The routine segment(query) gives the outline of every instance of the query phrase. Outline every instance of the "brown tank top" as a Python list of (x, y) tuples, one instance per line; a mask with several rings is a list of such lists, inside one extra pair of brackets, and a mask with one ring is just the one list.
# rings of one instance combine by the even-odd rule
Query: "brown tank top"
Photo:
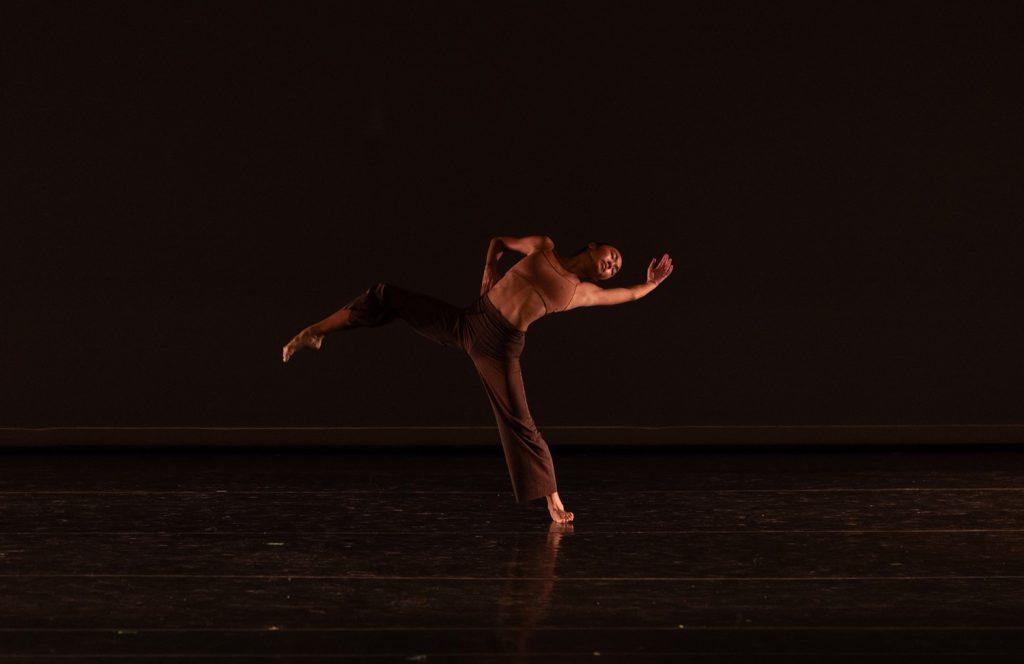
[(505, 274), (512, 274), (528, 283), (541, 298), (544, 304), (546, 313), (565, 310), (571, 303), (575, 295), (576, 289), (581, 282), (570, 272), (563, 268), (551, 250), (540, 249), (524, 257), (510, 268)]

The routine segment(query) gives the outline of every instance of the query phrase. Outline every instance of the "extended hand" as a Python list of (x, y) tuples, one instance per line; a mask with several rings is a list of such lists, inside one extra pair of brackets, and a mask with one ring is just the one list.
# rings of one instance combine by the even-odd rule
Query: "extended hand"
[(647, 282), (657, 285), (661, 283), (672, 272), (673, 268), (672, 260), (666, 252), (662, 257), (660, 261), (655, 265), (657, 258), (653, 258), (647, 269)]

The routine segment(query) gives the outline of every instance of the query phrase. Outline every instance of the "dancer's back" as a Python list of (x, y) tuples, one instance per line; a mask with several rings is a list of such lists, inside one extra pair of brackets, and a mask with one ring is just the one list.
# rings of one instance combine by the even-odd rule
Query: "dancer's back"
[(525, 331), (531, 323), (549, 313), (564, 311), (572, 308), (577, 289), (581, 282), (579, 278), (561, 265), (552, 245), (547, 247), (542, 246), (525, 256), (508, 270), (485, 295), (506, 318), (519, 329)]

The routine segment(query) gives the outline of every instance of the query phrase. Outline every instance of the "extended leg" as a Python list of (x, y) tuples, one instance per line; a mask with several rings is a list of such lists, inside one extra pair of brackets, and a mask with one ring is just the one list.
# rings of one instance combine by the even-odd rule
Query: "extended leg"
[(460, 327), (461, 309), (436, 297), (403, 288), (390, 282), (378, 282), (344, 306), (351, 313), (344, 323), (345, 328), (381, 326), (399, 318), (403, 320), (419, 334), (439, 344), (452, 347), (461, 348)]
[(321, 336), (345, 327), (350, 317), (350, 309), (343, 307), (322, 320), (306, 328), (313, 334)]
[(333, 331), (384, 325), (397, 318), (403, 319), (418, 333), (440, 344), (460, 348), (462, 344), (460, 337), (460, 317), (461, 309), (435, 297), (402, 288), (390, 282), (378, 282), (361, 293), (338, 310), (322, 320), (302, 330), (284, 347), (283, 358), (285, 362), (298, 350), (304, 347), (320, 349), (325, 335)]
[(344, 327), (349, 317), (349, 310), (342, 308), (321, 321), (305, 328), (293, 337), (284, 347), (282, 353), (283, 362), (288, 362), (294, 353), (303, 348), (320, 349), (323, 343), (324, 337), (327, 333)]

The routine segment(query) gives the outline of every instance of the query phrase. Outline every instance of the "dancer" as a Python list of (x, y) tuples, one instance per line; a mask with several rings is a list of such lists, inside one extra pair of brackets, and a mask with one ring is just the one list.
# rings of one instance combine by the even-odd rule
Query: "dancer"
[[(656, 288), (674, 269), (668, 253), (648, 264), (645, 283), (616, 288), (603, 288), (595, 283), (613, 278), (622, 268), (622, 255), (612, 244), (592, 241), (573, 255), (565, 257), (556, 254), (554, 242), (548, 236), (494, 237), (488, 247), (479, 298), (463, 309), (433, 297), (405, 289), (391, 282), (377, 282), (328, 317), (298, 332), (282, 349), (285, 363), (301, 348), (321, 349), (325, 335), (332, 331), (384, 325), (397, 317), (406, 321), (416, 332), (440, 344), (463, 350), (472, 360), (485, 389), (495, 415), (516, 502), (523, 503), (545, 496), (551, 520), (562, 523), (573, 521), (573, 513), (566, 510), (558, 495), (552, 458), (547, 444), (530, 415), (525, 395), (520, 363), (527, 327), (545, 315), (581, 307), (622, 304), (642, 298)], [(525, 255), (501, 277), (497, 279), (497, 262), (506, 248)]]

